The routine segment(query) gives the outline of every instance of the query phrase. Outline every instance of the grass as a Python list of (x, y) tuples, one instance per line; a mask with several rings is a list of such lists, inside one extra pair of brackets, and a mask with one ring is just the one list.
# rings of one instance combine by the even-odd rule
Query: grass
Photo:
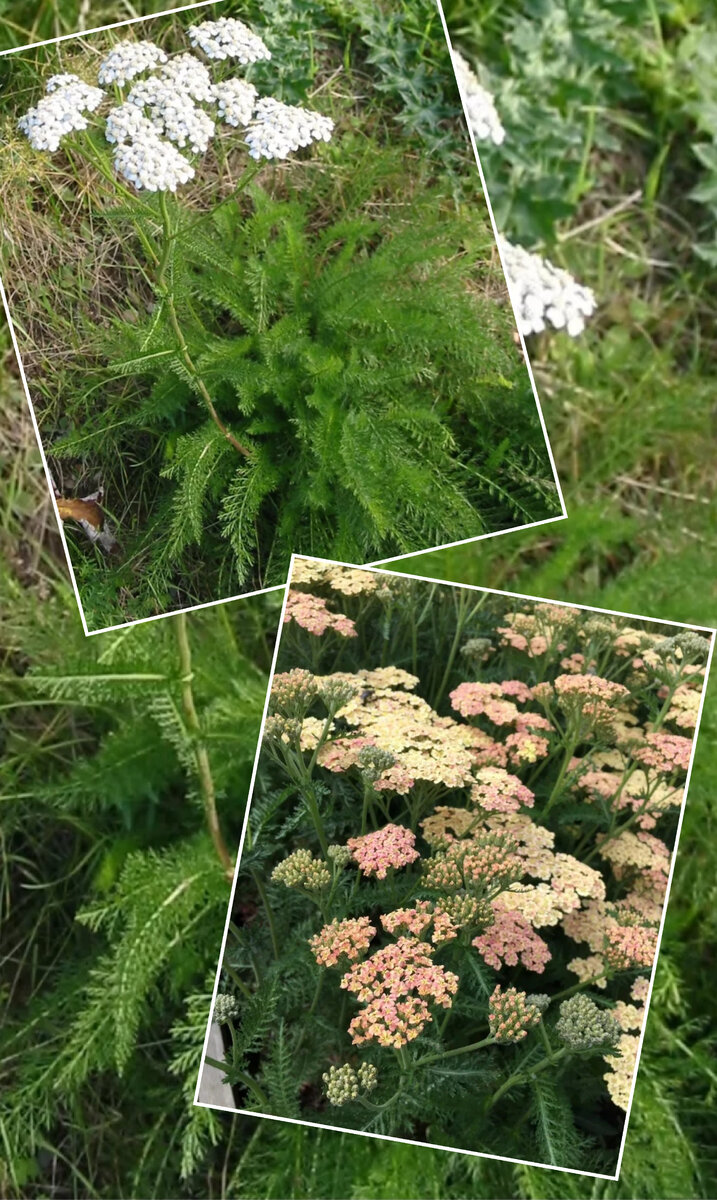
[[(587, 333), (575, 344), (559, 337), (533, 341), (530, 351), (570, 516), (562, 523), (408, 561), (405, 570), (700, 624), (717, 624), (717, 523), (714, 505), (715, 286), (709, 271), (692, 251), (703, 215), (686, 196), (696, 174), (682, 135), (695, 136), (695, 126), (679, 97), (664, 106), (665, 85), (676, 69), (675, 22), (659, 7), (666, 57), (653, 67), (656, 45), (650, 6), (644, 3), (639, 33), (630, 34), (620, 51), (648, 61), (629, 115), (649, 131), (649, 138), (625, 136), (612, 151), (590, 154), (591, 169), (601, 168), (600, 188), (584, 196), (550, 252), (599, 292), (601, 311)], [(40, 1126), (45, 1106), (51, 1114), (42, 1145), (19, 1150), (0, 1187), (8, 1196), (234, 1196), (264, 1198), (352, 1196), (352, 1200), (467, 1197), (602, 1197), (706, 1200), (717, 1192), (713, 1121), (715, 1087), (713, 1019), (717, 846), (712, 792), (717, 766), (717, 688), (713, 680), (707, 696), (621, 1178), (615, 1185), (288, 1126), (217, 1116), (192, 1174), (180, 1179), (180, 1141), (185, 1101), (180, 1078), (167, 1072), (171, 1023), (181, 1009), (175, 995), (202, 986), (215, 964), (225, 909), (217, 903), (211, 931), (189, 967), (174, 963), (128, 1071), (98, 1070), (77, 1091), (69, 1114), (48, 1085), (21, 1114), (25, 1127)], [(73, 988), (82, 987), (81, 965), (95, 940), (73, 922), (74, 912), (92, 896), (98, 863), (112, 880), (127, 832), (115, 818), (90, 820), (87, 804), (58, 827), (17, 797), (31, 764), (53, 761), (69, 743), (87, 749), (88, 717), (70, 705), (61, 715), (40, 705), (13, 756), (20, 773), (2, 787), (3, 827), (20, 831), (5, 841), (4, 896), (13, 887), (13, 942), (25, 947), (2, 968), (6, 1020), (22, 1032), (25, 1059), (39, 1062), (43, 1047), (27, 1021), (26, 997), (54, 984), (63, 946), (72, 946)], [(1, 383), (5, 438), (1, 500), (4, 559), (2, 583), (4, 690), (30, 664), (55, 663), (85, 648), (55, 535), (48, 521), (46, 492), (11, 357), (6, 352)], [(63, 0), (62, 4), (9, 6), (0, 31), (5, 43), (77, 28), (78, 7)], [(178, 796), (165, 795), (154, 806), (156, 848), (171, 843)], [(656, 191), (608, 215), (637, 190), (658, 158), (658, 139), (672, 147), (660, 168)], [(242, 620), (271, 640), (272, 626), (254, 600), (246, 600)], [(682, 17), (707, 37), (710, 15), (687, 3)], [(131, 14), (101, 3), (92, 7), (92, 24)], [(183, 829), (201, 828), (196, 810), (182, 798)]]

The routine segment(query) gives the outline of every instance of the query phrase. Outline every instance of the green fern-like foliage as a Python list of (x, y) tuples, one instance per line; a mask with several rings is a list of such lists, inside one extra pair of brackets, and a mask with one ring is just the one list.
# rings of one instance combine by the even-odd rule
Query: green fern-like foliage
[[(199, 553), (208, 561), (219, 560), (236, 587), (271, 585), (283, 580), (292, 550), (357, 561), (385, 558), (443, 542), (465, 539), (550, 515), (557, 504), (544, 441), (524, 364), (512, 340), (512, 314), (485, 295), (484, 259), (491, 235), (483, 218), (467, 209), (457, 213), (439, 188), (413, 199), (408, 212), (381, 218), (361, 212), (322, 224), (315, 208), (268, 194), (257, 186), (243, 205), (223, 205), (205, 222), (187, 221), (177, 236), (170, 284), (188, 347), (222, 421), (249, 450), (243, 458), (208, 416), (179, 352), (170, 351), (173, 335), (161, 299), (144, 322), (115, 328), (103, 345), (112, 387), (122, 389), (124, 428), (154, 429), (163, 447), (164, 507), (145, 569), (145, 585), (159, 591)], [(64, 440), (69, 453), (82, 431)]]

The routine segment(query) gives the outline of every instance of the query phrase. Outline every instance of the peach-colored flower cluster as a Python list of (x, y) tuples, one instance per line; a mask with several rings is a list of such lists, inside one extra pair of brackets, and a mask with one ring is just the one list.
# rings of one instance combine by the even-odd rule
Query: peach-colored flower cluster
[(477, 826), (479, 819), (475, 814), (466, 809), (448, 806), (437, 806), (431, 815), (421, 822), (421, 828), (424, 840), (433, 846), (444, 847), (457, 839), (465, 836)]
[(530, 729), (525, 729), (508, 735), (505, 742), (508, 760), (512, 766), (518, 767), (526, 763), (534, 763), (539, 759), (547, 756), (549, 749), (549, 740), (535, 733)]
[(541, 974), (552, 957), (548, 945), (535, 931), (529, 920), (517, 911), (504, 911), (494, 902), (495, 921), (490, 927), (471, 941), (488, 965), (499, 971), (503, 965), (515, 966), (520, 962), (525, 968)]
[(415, 834), (408, 828), (391, 823), (374, 832), (348, 839), (347, 844), (362, 873), (368, 876), (375, 874), (379, 879), (385, 878), (389, 869), (404, 867), (417, 859), (419, 854), (415, 847)]
[(523, 862), (525, 873), (537, 878), (545, 880), (549, 879), (552, 873), (554, 858), (552, 850), (555, 839), (554, 832), (535, 823), (528, 814), (522, 813), (513, 814), (493, 814), (485, 820), (486, 827), (496, 832), (503, 832), (515, 843), (515, 852)]
[(530, 1004), (528, 995), (512, 987), (504, 989), (498, 984), (489, 998), (489, 1031), (498, 1043), (515, 1043), (525, 1038), (530, 1028), (536, 1026), (541, 1021), (541, 1012), (537, 1005)]
[(560, 640), (576, 623), (579, 618), (577, 613), (573, 610), (550, 604), (536, 604), (533, 612), (525, 611), (505, 614), (506, 625), (498, 626), (497, 632), (501, 634), (501, 644), (519, 650), (534, 659), (554, 650), (560, 652), (565, 649), (565, 643)]
[(523, 870), (522, 862), (515, 852), (515, 847), (511, 840), (502, 835), (483, 833), (477, 836), (456, 841), (436, 851), (431, 858), (424, 862), (424, 882), (426, 887), (440, 891), (452, 892), (463, 889), (475, 894), (484, 895), (489, 892), (496, 893), (521, 877)]
[(352, 962), (361, 958), (377, 931), (366, 915), (354, 919), (350, 918), (342, 920), (335, 919), (310, 938), (309, 944), (318, 964), (326, 967), (335, 966), (343, 957)]
[(657, 948), (658, 928), (635, 923), (626, 925), (615, 922), (610, 924), (606, 932), (607, 943), (603, 952), (606, 963), (615, 970), (624, 970), (636, 967), (650, 967), (653, 963)]
[(417, 901), (413, 908), (401, 908), (381, 916), (381, 922), (385, 930), (390, 933), (409, 933), (416, 938), (420, 939), (425, 930), (429, 927), (433, 919), (433, 905), (428, 901)]
[(535, 796), (518, 778), (499, 767), (485, 767), (476, 772), (475, 781), (471, 787), (470, 793), (473, 804), (487, 811), (496, 811), (506, 813), (519, 811), (521, 807), (533, 807)]
[(662, 732), (648, 732), (645, 736), (645, 744), (633, 751), (633, 758), (646, 766), (651, 767), (659, 772), (670, 774), (675, 770), (688, 770), (692, 748), (692, 740), (681, 736)]
[(412, 908), (402, 908), (380, 916), (382, 924), (387, 932), (394, 934), (408, 933), (420, 940), (431, 926), (430, 941), (435, 945), (441, 945), (456, 938), (461, 928), (484, 923), (491, 923), (494, 918), (491, 908), (474, 897), (466, 895), (444, 896), (435, 904), (429, 901), (417, 901)]
[(514, 702), (504, 700), (501, 684), (492, 682), (464, 682), (450, 693), (451, 707), (465, 717), (485, 715), (494, 725), (513, 725), (521, 714)]
[(400, 1047), (415, 1039), (432, 1019), (430, 1004), (450, 1008), (459, 983), (458, 976), (432, 961), (433, 947), (410, 937), (400, 937), (397, 942), (380, 949), (361, 963), (353, 966), (342, 978), (341, 986), (354, 994), (365, 1007), (350, 1023), (349, 1031), (356, 1046), (373, 1040), (383, 1046)]
[(633, 868), (642, 872), (657, 885), (666, 887), (670, 858), (670, 853), (664, 842), (647, 832), (634, 833), (628, 829), (608, 840), (597, 837), (600, 855), (610, 862), (616, 878), (623, 879)]
[(298, 625), (316, 636), (322, 636), (329, 628), (344, 637), (357, 637), (355, 622), (343, 613), (332, 613), (328, 608), (327, 600), (309, 593), (291, 590), (288, 595), (284, 618), (284, 624), (294, 620)]
[[(637, 823), (641, 829), (648, 830), (654, 828), (659, 817), (668, 807), (679, 807), (682, 802), (682, 789), (668, 785), (665, 781), (651, 781), (645, 771), (635, 769), (634, 761), (631, 768), (628, 755), (617, 749), (592, 754), (583, 760), (574, 760), (574, 769), (580, 772), (573, 789), (585, 791), (589, 801), (596, 797), (606, 801), (613, 810), (631, 808), (637, 817)], [(660, 752), (648, 746), (647, 754), (656, 760)], [(631, 748), (631, 757), (636, 761), (643, 761), (638, 752)], [(596, 769), (582, 769), (583, 763), (592, 763)]]

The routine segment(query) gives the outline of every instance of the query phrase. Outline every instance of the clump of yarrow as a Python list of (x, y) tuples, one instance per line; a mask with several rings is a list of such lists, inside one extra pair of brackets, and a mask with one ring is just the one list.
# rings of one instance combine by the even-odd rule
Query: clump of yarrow
[[(107, 112), (104, 129), (106, 141), (114, 146), (114, 167), (119, 175), (139, 190), (172, 192), (195, 176), (195, 167), (185, 154), (204, 155), (216, 133), (217, 122), (246, 129), (245, 140), (250, 156), (257, 160), (279, 160), (316, 141), (330, 141), (334, 126), (332, 119), (301, 107), (286, 105), (270, 97), (262, 97), (255, 86), (236, 76), (215, 82), (205, 62), (194, 54), (183, 52), (172, 57), (149, 41), (117, 43), (107, 54), (98, 69), (98, 81), (119, 90), (121, 100)], [(66, 135), (89, 128), (87, 113), (95, 113), (109, 93), (72, 75), (57, 75), (48, 82), (45, 96), (17, 122), (35, 149), (55, 152)], [(262, 39), (239, 20), (223, 18), (189, 27), (188, 36), (192, 46), (209, 60), (235, 60), (244, 65), (272, 58)]]
[(596, 310), (597, 302), (594, 292), (589, 288), (578, 283), (570, 273), (538, 255), (501, 238), (502, 257), (520, 331), (525, 335), (542, 332), (549, 326), (577, 337), (584, 329), (587, 321)]
[(506, 135), (495, 105), (494, 99), (490, 92), (482, 86), (472, 68), (458, 51), (453, 51), (452, 56), (457, 82), (465, 105), (467, 122), (477, 142), (490, 142), (496, 145), (502, 145)]

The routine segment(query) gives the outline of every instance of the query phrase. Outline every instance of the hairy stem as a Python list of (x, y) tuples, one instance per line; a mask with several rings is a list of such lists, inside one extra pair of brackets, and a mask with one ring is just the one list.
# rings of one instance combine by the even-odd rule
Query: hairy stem
[(216, 806), (216, 794), (208, 754), (194, 700), (192, 685), (192, 659), (188, 634), (186, 613), (180, 613), (173, 619), (177, 638), (181, 671), (181, 693), (185, 723), (191, 737), (198, 781), (207, 824), (217, 855), (228, 877), (232, 875), (233, 863), (222, 834)]

